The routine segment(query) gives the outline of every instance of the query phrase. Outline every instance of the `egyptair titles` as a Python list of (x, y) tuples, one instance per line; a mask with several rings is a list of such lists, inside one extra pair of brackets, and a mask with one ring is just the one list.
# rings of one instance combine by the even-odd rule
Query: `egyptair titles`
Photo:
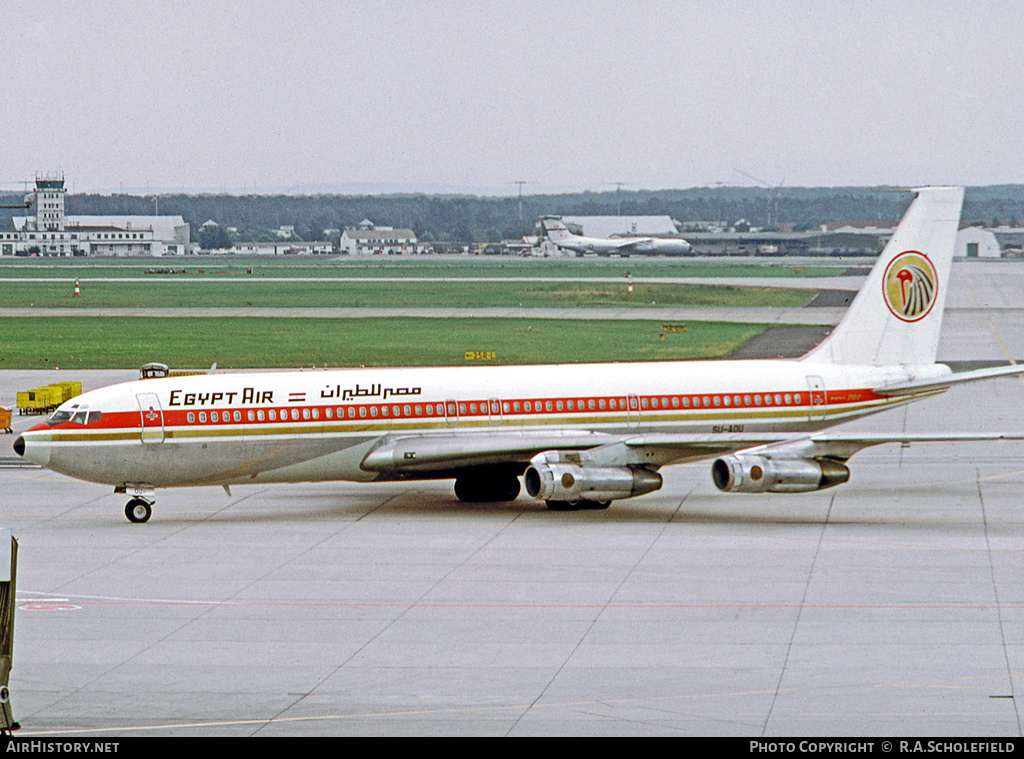
[(346, 401), (374, 397), (385, 399), (392, 397), (398, 397), (417, 396), (421, 394), (421, 387), (385, 387), (380, 384), (371, 384), (365, 388), (358, 384), (353, 388), (342, 388), (340, 384), (334, 387), (325, 387), (321, 392), (321, 399), (339, 399)]
[(272, 390), (258, 390), (247, 386), (240, 391), (190, 392), (179, 389), (172, 390), (170, 394), (169, 406), (201, 406), (222, 404), (227, 405), (246, 405), (269, 404), (274, 403)]
[[(234, 391), (193, 392), (177, 389), (171, 391), (168, 405), (172, 407), (180, 406), (247, 405), (275, 405), (274, 391), (247, 387)], [(358, 384), (350, 388), (344, 388), (340, 385), (324, 387), (319, 394), (321, 399), (344, 402), (375, 398), (385, 400), (391, 398), (419, 396), (423, 390), (419, 387), (386, 387), (378, 383), (371, 383), (367, 388)], [(289, 391), (287, 403), (305, 403), (307, 398), (306, 391)]]

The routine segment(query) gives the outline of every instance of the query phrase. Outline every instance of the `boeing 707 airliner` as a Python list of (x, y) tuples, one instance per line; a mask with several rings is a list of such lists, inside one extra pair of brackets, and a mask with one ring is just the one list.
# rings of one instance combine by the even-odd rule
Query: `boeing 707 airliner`
[(710, 459), (713, 482), (724, 492), (797, 493), (833, 487), (849, 480), (848, 460), (860, 449), (885, 442), (1023, 437), (1009, 434), (867, 435), (826, 431), (835, 425), (935, 395), (958, 383), (1024, 372), (1014, 366), (954, 374), (935, 360), (963, 194), (962, 188), (921, 188), (846, 314), (828, 338), (801, 359), (442, 368), (365, 368), (307, 372), (228, 373), (140, 380), (90, 391), (69, 401), (16, 439), (15, 452), (34, 463), (82, 480), (107, 484), (130, 497), (124, 512), (133, 523), (149, 520), (157, 488), (344, 480), (365, 482), (410, 479), (453, 479), (457, 498), (472, 502), (511, 500), (519, 496), (522, 482), (528, 495), (558, 510), (605, 508), (614, 500), (640, 496), (660, 489), (662, 466)]

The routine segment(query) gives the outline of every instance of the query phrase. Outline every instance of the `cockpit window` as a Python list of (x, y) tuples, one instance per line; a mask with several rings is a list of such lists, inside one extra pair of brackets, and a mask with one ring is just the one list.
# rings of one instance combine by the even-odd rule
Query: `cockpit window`
[(87, 425), (97, 421), (103, 417), (100, 411), (91, 411), (86, 408), (81, 408), (76, 404), (67, 409), (59, 409), (53, 413), (47, 421), (48, 424), (52, 426), (61, 424), (69, 421), (78, 424)]

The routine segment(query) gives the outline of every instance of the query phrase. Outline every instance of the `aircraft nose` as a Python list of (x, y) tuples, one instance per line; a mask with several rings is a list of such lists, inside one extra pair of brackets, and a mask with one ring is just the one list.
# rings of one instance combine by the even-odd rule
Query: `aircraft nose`
[(27, 432), (16, 439), (13, 446), (16, 453), (26, 459), (41, 466), (46, 467), (49, 463), (51, 456), (51, 444), (48, 434), (44, 437)]

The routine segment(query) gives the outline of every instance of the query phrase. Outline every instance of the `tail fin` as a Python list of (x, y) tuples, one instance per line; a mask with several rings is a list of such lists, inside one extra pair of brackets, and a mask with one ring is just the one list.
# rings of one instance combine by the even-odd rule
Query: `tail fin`
[(846, 313), (834, 332), (801, 360), (822, 363), (872, 365), (930, 364), (935, 362), (952, 258), (960, 217), (964, 191), (960, 186), (916, 189), (917, 195)]
[(561, 217), (546, 216), (541, 218), (541, 224), (545, 234), (551, 241), (556, 243), (570, 239), (572, 235), (564, 223)]

